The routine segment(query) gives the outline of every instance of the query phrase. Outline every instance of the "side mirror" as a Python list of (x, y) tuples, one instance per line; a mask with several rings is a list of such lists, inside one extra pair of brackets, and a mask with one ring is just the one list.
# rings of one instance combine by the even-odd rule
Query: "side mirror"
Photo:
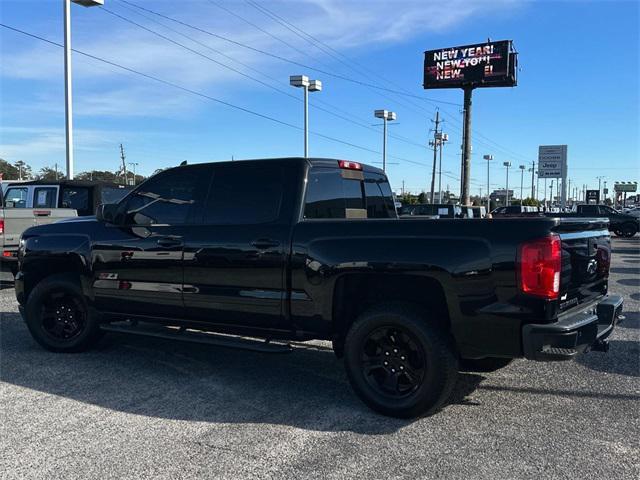
[(102, 222), (109, 223), (114, 223), (116, 216), (118, 208), (118, 204), (102, 204), (98, 206), (96, 212), (96, 216), (97, 220)]

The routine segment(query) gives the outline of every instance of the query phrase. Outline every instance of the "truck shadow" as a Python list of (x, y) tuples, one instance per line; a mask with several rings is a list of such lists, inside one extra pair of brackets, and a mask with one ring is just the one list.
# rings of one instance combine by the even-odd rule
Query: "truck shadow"
[[(379, 435), (393, 433), (416, 421), (394, 419), (375, 414), (359, 401), (350, 388), (341, 362), (328, 349), (296, 348), (293, 354), (262, 354), (173, 341), (114, 334), (107, 335), (94, 350), (79, 354), (56, 354), (45, 351), (33, 341), (25, 326), (15, 313), (4, 313), (0, 328), (0, 381), (116, 411), (151, 417), (214, 423), (260, 423), (288, 425), (311, 431), (348, 431), (362, 434)], [(605, 364), (601, 355), (585, 356), (584, 365), (596, 370), (637, 376), (638, 345), (628, 341), (619, 346), (612, 342), (612, 351), (618, 354)], [(492, 389), (481, 385), (485, 375), (461, 372), (448, 404), (467, 406), (480, 406), (471, 396), (478, 389)], [(571, 396), (570, 391), (556, 393)], [(625, 351), (623, 363), (619, 357)]]
[[(56, 354), (43, 350), (31, 337), (22, 321), (13, 313), (3, 313), (0, 325), (0, 381), (117, 411), (150, 417), (214, 423), (260, 423), (288, 425), (312, 431), (346, 431), (374, 435), (393, 433), (415, 421), (384, 417), (369, 410), (355, 395), (350, 387), (341, 361), (328, 349), (296, 348), (292, 354), (265, 354), (173, 341), (116, 334), (107, 334), (94, 350), (78, 354)], [(456, 389), (452, 403), (464, 403), (463, 399), (476, 387), (483, 377), (469, 381), (464, 376)]]
[[(606, 355), (599, 355), (595, 353), (580, 356), (576, 358), (576, 362), (592, 370), (608, 373), (634, 377), (640, 377), (640, 343), (635, 340), (610, 340), (610, 352)], [(638, 317), (636, 312), (635, 317), (625, 319), (635, 322), (637, 328)], [(624, 322), (621, 326), (620, 327), (624, 326)]]
[(640, 278), (623, 278), (625, 279), (621, 279), (617, 280), (617, 283), (622, 285), (629, 286), (640, 286)]

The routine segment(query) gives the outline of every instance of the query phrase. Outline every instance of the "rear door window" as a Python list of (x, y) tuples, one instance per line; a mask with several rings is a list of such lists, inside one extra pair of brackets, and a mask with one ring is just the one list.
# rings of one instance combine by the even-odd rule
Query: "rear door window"
[(262, 224), (272, 222), (279, 218), (282, 203), (284, 175), (282, 167), (264, 162), (260, 164), (253, 164), (223, 165), (215, 167), (211, 189), (204, 209), (204, 223), (212, 225), (239, 225)]

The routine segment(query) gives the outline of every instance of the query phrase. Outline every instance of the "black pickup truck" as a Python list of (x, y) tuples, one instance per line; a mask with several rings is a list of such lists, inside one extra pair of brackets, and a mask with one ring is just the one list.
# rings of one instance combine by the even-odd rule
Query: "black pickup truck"
[(92, 346), (104, 331), (127, 332), (267, 351), (281, 351), (289, 346), (282, 341), (332, 340), (335, 353), (343, 358), (349, 380), (359, 397), (372, 408), (387, 415), (410, 417), (434, 411), (446, 401), (460, 369), (497, 369), (517, 357), (539, 360), (566, 360), (589, 350), (605, 351), (623, 301), (607, 292), (611, 249), (607, 226), (599, 220), (563, 220), (550, 218), (401, 220), (396, 215), (389, 183), (381, 170), (352, 161), (292, 158), (188, 165), (167, 170), (147, 180), (116, 205), (103, 205), (95, 217), (29, 228), (21, 238), (16, 293), (24, 319), (35, 340), (47, 349), (60, 352), (81, 351)]

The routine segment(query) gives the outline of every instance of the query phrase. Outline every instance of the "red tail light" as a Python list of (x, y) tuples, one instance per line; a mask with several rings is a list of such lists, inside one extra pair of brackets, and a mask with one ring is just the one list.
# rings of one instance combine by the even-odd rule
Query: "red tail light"
[(339, 160), (338, 163), (339, 163), (339, 167), (343, 169), (358, 170), (362, 170), (362, 166), (360, 163), (356, 162), (349, 161), (343, 160)]
[(1, 220), (0, 218), (0, 234), (3, 234), (4, 232), (4, 220)]
[(530, 241), (520, 245), (518, 253), (518, 282), (520, 291), (526, 294), (547, 299), (557, 299), (559, 294), (560, 286), (561, 254), (561, 239), (556, 235)]

